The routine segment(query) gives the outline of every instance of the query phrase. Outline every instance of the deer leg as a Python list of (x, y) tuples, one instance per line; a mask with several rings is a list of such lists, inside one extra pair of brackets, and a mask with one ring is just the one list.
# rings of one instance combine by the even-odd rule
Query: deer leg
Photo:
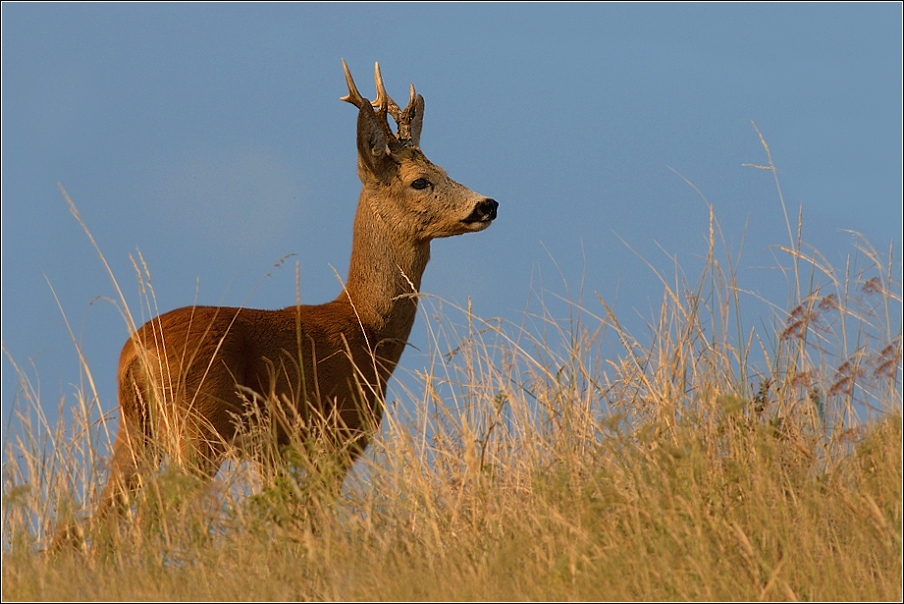
[(105, 517), (113, 511), (123, 512), (128, 505), (129, 494), (135, 492), (140, 485), (140, 467), (146, 461), (148, 443), (134, 442), (140, 439), (131, 439), (127, 431), (121, 428), (114, 445), (113, 455), (110, 462), (110, 472), (107, 485), (102, 494), (95, 516), (100, 519)]
[[(92, 526), (120, 519), (128, 507), (129, 494), (134, 492), (140, 487), (140, 466), (147, 453), (148, 444), (141, 438), (132, 439), (125, 423), (122, 423), (116, 439), (110, 464), (108, 483), (102, 493), (94, 515), (90, 522)], [(71, 522), (56, 530), (48, 550), (52, 553), (58, 553), (66, 549), (85, 549), (85, 530), (78, 522)]]
[(224, 459), (226, 446), (219, 434), (214, 431), (208, 433), (204, 430), (205, 434), (198, 439), (195, 443), (194, 457), (192, 460), (191, 468), (198, 478), (205, 482), (209, 482), (214, 479), (220, 468)]

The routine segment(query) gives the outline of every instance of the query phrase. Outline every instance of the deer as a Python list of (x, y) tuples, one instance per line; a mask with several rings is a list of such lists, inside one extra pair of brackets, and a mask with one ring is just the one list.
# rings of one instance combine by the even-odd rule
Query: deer
[(129, 495), (139, 490), (144, 474), (159, 467), (163, 454), (177, 460), (205, 482), (214, 479), (231, 446), (242, 446), (243, 438), (260, 418), (275, 418), (271, 432), (277, 446), (286, 445), (294, 438), (323, 440), (331, 445), (339, 487), (378, 429), (383, 415), (387, 384), (402, 355), (416, 317), (422, 277), (429, 260), (431, 240), (486, 230), (497, 217), (498, 202), (452, 180), (442, 168), (430, 162), (420, 148), (425, 101), (411, 84), (408, 106), (403, 110), (387, 95), (378, 62), (375, 66), (376, 99), (370, 102), (359, 93), (345, 59), (341, 61), (349, 93), (340, 99), (357, 107), (357, 171), (362, 187), (354, 220), (349, 271), (341, 292), (334, 300), (318, 305), (294, 305), (278, 310), (191, 305), (161, 314), (133, 332), (122, 348), (117, 375), (120, 420), (109, 466), (109, 478), (93, 517), (101, 518), (128, 505)]

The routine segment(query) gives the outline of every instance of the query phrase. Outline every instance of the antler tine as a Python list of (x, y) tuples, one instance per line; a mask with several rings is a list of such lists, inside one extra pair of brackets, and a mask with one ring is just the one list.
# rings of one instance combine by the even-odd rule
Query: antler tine
[(340, 100), (348, 102), (359, 108), (359, 110), (366, 106), (371, 106), (370, 102), (363, 98), (356, 87), (349, 69), (343, 57), (342, 64), (347, 82), (349, 94), (340, 98)]
[(410, 86), (410, 92), (408, 105), (401, 114), (401, 120), (399, 120), (399, 132), (415, 147), (419, 146), (419, 140), (422, 126), (424, 102), (423, 97), (416, 92), (413, 82)]
[(392, 116), (394, 120), (398, 123), (401, 117), (401, 111), (398, 105), (391, 99), (386, 92), (378, 62), (375, 62), (375, 80), (377, 91), (377, 98), (372, 104), (378, 111), (387, 113)]
[(416, 100), (416, 93), (414, 84), (410, 82), (410, 93), (408, 106), (406, 107), (406, 111), (409, 111), (411, 107), (412, 107)]

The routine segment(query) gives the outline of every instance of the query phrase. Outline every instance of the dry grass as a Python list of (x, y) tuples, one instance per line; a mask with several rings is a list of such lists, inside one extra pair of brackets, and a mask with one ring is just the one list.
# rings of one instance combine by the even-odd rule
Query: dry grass
[(558, 320), (542, 304), (519, 325), (484, 320), (432, 300), (431, 363), (421, 375), (407, 377), (367, 458), (335, 500), (306, 478), (303, 455), (280, 467), (264, 488), (248, 464), (232, 462), (212, 486), (203, 486), (173, 467), (149, 477), (127, 523), (88, 532), (88, 548), (53, 556), (39, 553), (57, 522), (78, 515), (101, 487), (109, 435), (90, 387), (76, 401), (73, 425), (48, 425), (41, 400), (23, 371), (18, 423), (3, 461), (3, 598), (15, 600), (793, 600), (901, 600), (902, 566), (901, 286), (891, 278), (892, 258), (884, 263), (865, 244), (855, 252), (860, 262), (839, 273), (795, 239), (786, 248), (793, 300), (769, 327), (745, 327), (735, 269), (716, 260), (717, 226), (713, 220), (707, 269), (697, 282), (664, 287), (663, 303), (644, 338), (628, 333), (602, 299)]

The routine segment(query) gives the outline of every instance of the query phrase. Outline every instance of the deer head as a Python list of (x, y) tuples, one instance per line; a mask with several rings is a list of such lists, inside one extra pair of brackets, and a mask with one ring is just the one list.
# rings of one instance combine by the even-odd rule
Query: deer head
[[(379, 66), (375, 64), (376, 99), (370, 102), (359, 93), (347, 65), (343, 59), (343, 67), (350, 94), (340, 98), (354, 105), (359, 109), (357, 127), (358, 173), (364, 187), (361, 200), (374, 200), (370, 205), (376, 217), (386, 221), (400, 234), (421, 242), (436, 238), (483, 230), (496, 218), (498, 203), (475, 192), (449, 178), (445, 171), (428, 160), (419, 147), (424, 111), (424, 100), (411, 84), (408, 106), (403, 110), (386, 93)], [(396, 122), (396, 132), (389, 126), (389, 116)]]

